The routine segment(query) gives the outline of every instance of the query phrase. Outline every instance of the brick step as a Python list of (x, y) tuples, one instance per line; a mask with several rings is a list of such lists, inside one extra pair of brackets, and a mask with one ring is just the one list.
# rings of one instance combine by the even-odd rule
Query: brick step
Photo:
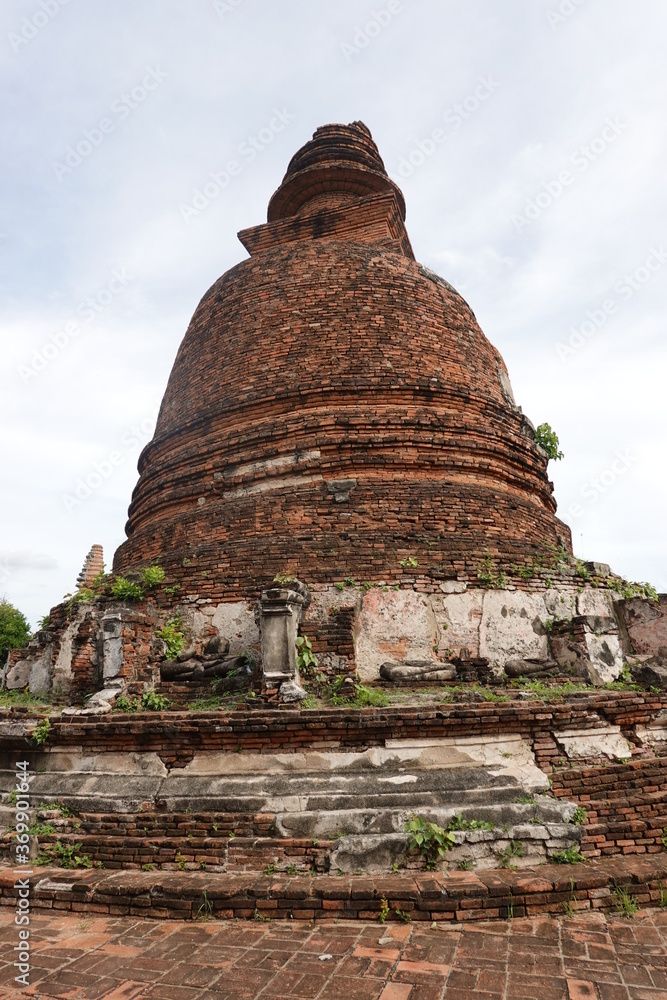
[[(638, 858), (604, 859), (578, 865), (545, 865), (520, 871), (488, 869), (471, 872), (434, 872), (374, 877), (342, 876), (231, 875), (206, 872), (107, 872), (98, 869), (65, 871), (55, 868), (38, 869), (29, 877), (31, 910), (123, 915), (155, 919), (255, 918), (332, 919), (377, 921), (384, 909), (388, 921), (404, 919), (397, 911), (418, 922), (503, 919), (522, 916), (564, 915), (586, 910), (621, 911), (623, 896), (645, 908), (664, 904), (667, 875), (666, 855)], [(0, 904), (15, 908), (18, 890), (13, 866), (0, 865)]]
[[(283, 871), (293, 867), (304, 870), (353, 872), (359, 870), (374, 872), (400, 867), (426, 868), (426, 859), (417, 852), (409, 850), (410, 837), (402, 831), (379, 834), (350, 834), (331, 839), (285, 837), (250, 837), (166, 836), (155, 833), (142, 836), (127, 836), (122, 830), (93, 833), (77, 828), (70, 822), (55, 833), (40, 835), (33, 855), (58, 857), (52, 852), (56, 845), (76, 846), (76, 854), (104, 867), (124, 869), (153, 865), (160, 868), (207, 869), (222, 871), (261, 871), (268, 866)], [(496, 827), (491, 830), (458, 830), (453, 833), (456, 842), (443, 859), (446, 868), (455, 868), (464, 860), (472, 867), (493, 863), (504, 852), (516, 850), (510, 861), (517, 866), (528, 866), (578, 844), (581, 829), (562, 823), (539, 824), (525, 821), (506, 827)], [(7, 835), (3, 840), (3, 853), (10, 857), (11, 839)]]

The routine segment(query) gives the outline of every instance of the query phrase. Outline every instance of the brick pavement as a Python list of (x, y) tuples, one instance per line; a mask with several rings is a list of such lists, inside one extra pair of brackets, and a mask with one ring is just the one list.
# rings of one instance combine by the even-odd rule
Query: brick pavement
[(37, 916), (31, 921), (32, 977), (29, 988), (15, 988), (12, 949), (19, 938), (12, 911), (0, 912), (0, 998), (65, 998), (72, 1000), (343, 1000), (667, 1000), (667, 911), (641, 911), (631, 919), (591, 913), (576, 917), (523, 919), (469, 924), (371, 924), (324, 922), (312, 925), (280, 921), (224, 921), (180, 922), (68, 915)]

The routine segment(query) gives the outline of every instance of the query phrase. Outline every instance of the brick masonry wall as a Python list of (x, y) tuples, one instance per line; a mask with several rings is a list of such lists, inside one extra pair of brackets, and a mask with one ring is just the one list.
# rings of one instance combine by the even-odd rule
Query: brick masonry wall
[[(149, 713), (88, 718), (53, 719), (48, 748), (65, 751), (70, 747), (93, 753), (156, 751), (168, 767), (184, 767), (198, 753), (242, 750), (261, 753), (332, 749), (357, 750), (383, 745), (387, 739), (425, 739), (518, 734), (530, 743), (539, 766), (550, 776), (554, 794), (582, 804), (588, 812), (582, 849), (585, 855), (652, 854), (663, 851), (662, 834), (667, 822), (667, 757), (661, 749), (635, 747), (633, 758), (625, 764), (599, 759), (564, 766), (564, 753), (554, 739), (554, 732), (579, 729), (583, 734), (617, 724), (632, 743), (635, 726), (647, 726), (667, 709), (667, 696), (635, 692), (595, 692), (563, 702), (472, 702), (416, 708), (251, 711), (198, 713)], [(274, 816), (242, 817), (167, 816), (149, 812), (122, 820), (86, 817), (81, 832), (94, 837), (98, 849), (104, 852), (105, 823), (117, 824), (115, 836), (140, 837), (132, 850), (142, 848), (142, 837), (196, 837), (204, 854), (208, 837), (231, 832), (242, 838), (269, 837)], [(0, 737), (0, 749), (6, 753), (34, 754), (30, 741), (7, 735)], [(280, 857), (303, 846), (286, 840), (279, 846), (269, 846)], [(236, 849), (256, 851), (258, 847), (239, 842)], [(6, 719), (21, 717), (21, 712), (4, 713)], [(140, 863), (131, 850), (126, 860)]]
[[(101, 871), (66, 871), (47, 867), (30, 878), (31, 910), (91, 913), (159, 919), (196, 919), (207, 913), (219, 919), (269, 917), (302, 920), (334, 919), (378, 921), (384, 899), (392, 910), (389, 920), (398, 920), (396, 909), (408, 913), (412, 921), (467, 921), (571, 913), (583, 910), (619, 911), (620, 901), (617, 889), (622, 889), (642, 907), (659, 906), (664, 898), (663, 880), (667, 877), (667, 867), (661, 859), (604, 859), (575, 867), (541, 866), (535, 870), (438, 873), (425, 873), (412, 877), (294, 877), (245, 874), (127, 872), (123, 875)], [(0, 870), (0, 905), (16, 908), (15, 874), (12, 869)]]
[[(621, 692), (596, 691), (553, 702), (519, 700), (491, 701), (468, 700), (438, 705), (357, 709), (345, 708), (302, 710), (292, 708), (192, 713), (154, 712), (86, 717), (64, 717), (51, 719), (49, 748), (77, 747), (95, 752), (137, 751), (155, 748), (169, 766), (205, 751), (236, 751), (239, 746), (246, 751), (280, 752), (329, 748), (359, 749), (384, 745), (384, 740), (518, 734), (535, 743), (538, 762), (546, 771), (553, 765), (553, 757), (562, 755), (553, 742), (552, 732), (571, 729), (589, 730), (615, 724), (630, 732), (635, 725), (647, 725), (667, 708), (667, 695), (633, 691)], [(30, 744), (11, 736), (0, 736), (0, 749), (30, 750)], [(14, 710), (0, 712), (0, 718), (19, 718), (27, 713)]]

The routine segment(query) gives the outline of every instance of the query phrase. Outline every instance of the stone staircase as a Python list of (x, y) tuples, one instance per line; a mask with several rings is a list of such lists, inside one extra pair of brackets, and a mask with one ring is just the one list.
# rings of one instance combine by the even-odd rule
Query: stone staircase
[[(370, 874), (424, 866), (424, 858), (410, 850), (405, 826), (411, 815), (453, 830), (456, 844), (444, 857), (445, 868), (494, 866), (501, 862), (519, 867), (542, 862), (580, 842), (580, 829), (569, 823), (576, 805), (547, 796), (549, 784), (526, 741), (512, 734), (503, 736), (385, 741), (385, 746), (347, 752), (310, 750), (296, 753), (197, 753), (185, 767), (167, 768), (156, 752), (86, 754), (58, 751), (34, 755), (30, 801), (59, 802), (75, 815), (47, 819), (57, 827), (57, 834), (41, 838), (41, 847), (57, 840), (81, 844), (81, 852), (109, 867), (210, 868), (215, 871), (310, 870)], [(4, 798), (14, 782), (10, 761), (2, 760), (0, 782)]]

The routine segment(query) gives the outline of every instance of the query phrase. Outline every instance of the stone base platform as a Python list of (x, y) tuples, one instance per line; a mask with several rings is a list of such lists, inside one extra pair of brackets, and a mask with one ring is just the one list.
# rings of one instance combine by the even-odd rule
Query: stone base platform
[[(183, 920), (214, 918), (321, 920), (335, 918), (346, 920), (379, 921), (383, 912), (386, 921), (462, 921), (499, 919), (550, 914), (561, 916), (579, 911), (624, 912), (624, 902), (644, 908), (664, 906), (667, 895), (667, 855), (602, 859), (578, 865), (545, 865), (519, 871), (500, 869), (471, 872), (427, 872), (412, 877), (387, 875), (372, 878), (361, 876), (282, 877), (178, 872), (165, 873), (92, 870), (30, 869), (30, 905), (33, 911), (53, 911)], [(17, 897), (15, 868), (4, 866), (0, 868), (0, 905), (14, 908)]]

